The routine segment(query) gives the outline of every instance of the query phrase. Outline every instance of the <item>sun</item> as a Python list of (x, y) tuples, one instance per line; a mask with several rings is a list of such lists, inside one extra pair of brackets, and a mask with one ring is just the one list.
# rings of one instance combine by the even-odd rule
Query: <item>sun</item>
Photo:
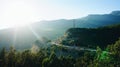
[(3, 17), (2, 16), (3, 20), (2, 18), (2, 24), (6, 26), (21, 26), (32, 23), (33, 21), (34, 23), (36, 19), (35, 14), (35, 10), (32, 8), (33, 7), (27, 4), (22, 3), (24, 2), (17, 2), (13, 3), (15, 2), (7, 4), (4, 8)]

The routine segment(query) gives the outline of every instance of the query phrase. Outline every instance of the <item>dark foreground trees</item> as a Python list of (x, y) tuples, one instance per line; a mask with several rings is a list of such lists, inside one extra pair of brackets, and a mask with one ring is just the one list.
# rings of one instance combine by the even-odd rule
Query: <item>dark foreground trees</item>
[[(92, 52), (86, 51), (78, 57), (76, 57), (70, 56), (70, 54), (67, 56), (62, 55), (60, 56), (56, 55), (56, 51), (53, 51), (55, 50), (51, 48), (50, 46), (51, 50), (47, 49), (43, 49), (39, 48), (41, 49), (36, 53), (32, 53), (31, 50), (17, 51), (12, 47), (8, 50), (7, 51), (4, 47), (0, 52), (0, 67), (120, 67), (120, 40), (117, 40), (115, 44), (111, 45), (110, 45), (104, 50), (100, 49), (102, 48), (97, 47), (97, 51), (96, 52)], [(53, 48), (58, 48), (59, 47), (55, 47)]]

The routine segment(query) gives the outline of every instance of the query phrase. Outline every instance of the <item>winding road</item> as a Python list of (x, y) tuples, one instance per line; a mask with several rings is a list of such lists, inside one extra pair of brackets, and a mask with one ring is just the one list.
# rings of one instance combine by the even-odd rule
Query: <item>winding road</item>
[(64, 47), (70, 49), (78, 50), (79, 51), (83, 50), (84, 51), (95, 51), (96, 53), (96, 49), (92, 49), (84, 47), (73, 46), (63, 45), (60, 44), (55, 42), (51, 42), (51, 44), (58, 46)]

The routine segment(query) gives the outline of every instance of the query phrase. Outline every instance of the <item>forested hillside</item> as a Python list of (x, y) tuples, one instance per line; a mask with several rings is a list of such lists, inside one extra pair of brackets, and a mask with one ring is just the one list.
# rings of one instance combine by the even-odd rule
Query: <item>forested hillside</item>
[(116, 24), (118, 25), (112, 25), (96, 28), (72, 28), (68, 29), (64, 35), (64, 36), (59, 39), (60, 43), (64, 44), (65, 45), (75, 46), (73, 45), (78, 46), (84, 47), (82, 46), (86, 47), (90, 47), (95, 48), (96, 46), (100, 46), (101, 48), (105, 48), (108, 44), (112, 44), (117, 40), (119, 39), (120, 35), (120, 24)]

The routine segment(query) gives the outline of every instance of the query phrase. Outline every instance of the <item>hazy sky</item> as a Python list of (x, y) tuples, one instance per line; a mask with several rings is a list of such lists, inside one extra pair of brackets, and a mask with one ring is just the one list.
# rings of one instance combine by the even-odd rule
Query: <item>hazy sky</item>
[(42, 20), (51, 20), (60, 19), (64, 19), (79, 18), (85, 16), (89, 14), (99, 14), (110, 13), (112, 11), (116, 10), (120, 10), (120, 0), (0, 0), (0, 28), (9, 27), (7, 26), (23, 25), (28, 23), (37, 21)]

